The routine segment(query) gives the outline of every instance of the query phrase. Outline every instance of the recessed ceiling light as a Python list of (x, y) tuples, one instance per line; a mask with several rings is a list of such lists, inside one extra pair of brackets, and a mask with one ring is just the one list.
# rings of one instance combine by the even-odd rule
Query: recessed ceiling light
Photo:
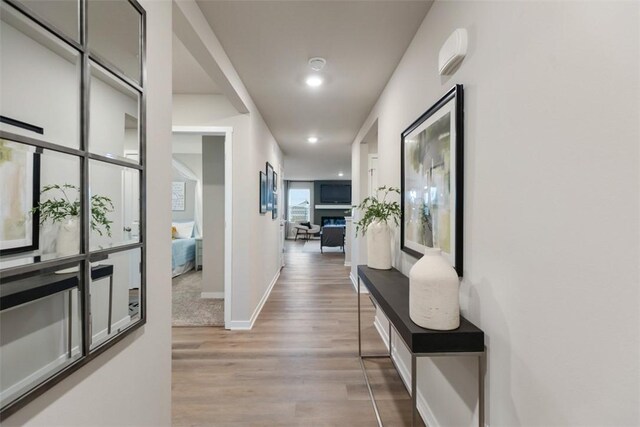
[(313, 144), (314, 143), (318, 142), (318, 138), (316, 137), (311, 137), (307, 138), (307, 140), (308, 142)]
[(343, 172), (339, 172), (338, 175), (340, 177), (344, 176)]
[(306, 84), (311, 87), (317, 87), (323, 84), (323, 80), (320, 76), (316, 75), (310, 75), (306, 80)]

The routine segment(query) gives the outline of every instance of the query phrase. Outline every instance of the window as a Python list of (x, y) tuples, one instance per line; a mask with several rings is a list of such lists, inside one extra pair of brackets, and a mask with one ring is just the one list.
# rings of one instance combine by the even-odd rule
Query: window
[(309, 189), (290, 189), (288, 197), (288, 218), (290, 222), (306, 221), (310, 221), (310, 205), (311, 193)]

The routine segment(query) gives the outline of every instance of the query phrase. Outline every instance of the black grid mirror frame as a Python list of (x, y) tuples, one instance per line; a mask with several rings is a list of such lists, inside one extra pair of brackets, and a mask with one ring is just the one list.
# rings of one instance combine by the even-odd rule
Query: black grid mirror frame
[[(0, 269), (0, 285), (18, 277), (70, 266), (75, 263), (80, 265), (80, 279), (78, 289), (81, 325), (81, 356), (63, 369), (48, 377), (3, 406), (0, 410), (0, 422), (89, 362), (146, 323), (146, 152), (146, 66), (145, 62), (146, 48), (146, 13), (140, 4), (134, 0), (119, 0), (132, 6), (139, 14), (140, 83), (130, 78), (106, 59), (90, 51), (88, 40), (88, 11), (91, 6), (91, 0), (78, 0), (80, 22), (79, 41), (66, 35), (42, 17), (37, 15), (24, 4), (15, 0), (1, 0), (2, 6), (21, 16), (35, 26), (42, 29), (52, 38), (74, 50), (81, 56), (81, 70), (78, 83), (80, 90), (80, 104), (79, 119), (80, 147), (76, 149), (50, 142), (1, 130), (0, 137), (40, 149), (45, 149), (73, 156), (79, 159), (80, 169), (80, 190), (79, 199), (81, 207), (80, 224), (80, 254)], [(90, 217), (89, 168), (90, 160), (138, 170), (139, 182), (139, 241), (118, 246), (90, 251), (91, 221)], [(97, 64), (129, 89), (138, 93), (140, 101), (138, 114), (139, 162), (135, 164), (125, 160), (89, 152), (90, 103), (90, 63)], [(96, 347), (91, 348), (91, 302), (89, 289), (91, 282), (91, 261), (113, 254), (133, 250), (140, 249), (140, 273), (139, 318)]]

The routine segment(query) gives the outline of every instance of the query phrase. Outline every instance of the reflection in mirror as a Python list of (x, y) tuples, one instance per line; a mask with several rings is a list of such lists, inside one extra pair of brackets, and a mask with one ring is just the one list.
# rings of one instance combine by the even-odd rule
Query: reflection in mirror
[(92, 256), (91, 309), (92, 340), (91, 345), (92, 349), (116, 335), (122, 330), (140, 319), (141, 257), (141, 249), (136, 249), (99, 256)]
[(78, 157), (38, 148), (6, 139), (0, 139), (0, 201), (0, 269), (1, 269), (68, 256), (77, 255), (80, 251), (80, 203), (79, 198), (80, 176), (80, 162)]
[(100, 67), (92, 64), (91, 68), (90, 103), (89, 147), (91, 152), (113, 158), (138, 163), (139, 141), (139, 97), (138, 92), (128, 87)]
[(1, 6), (0, 45), (0, 91), (2, 98), (0, 105), (0, 130), (22, 135), (73, 148), (79, 148), (80, 58), (77, 52), (58, 41), (45, 31), (28, 21), (18, 12), (3, 1)]
[(140, 53), (141, 15), (127, 0), (88, 0), (87, 8), (88, 18), (88, 41), (90, 50), (114, 65), (127, 76), (140, 84), (141, 79), (141, 57)]
[(50, 24), (67, 36), (76, 41), (79, 41), (79, 12), (78, 10), (79, 4), (78, 0), (17, 0), (37, 15), (41, 19)]
[(80, 266), (66, 266), (62, 270), (59, 266), (57, 271), (45, 270), (29, 274), (11, 277), (0, 276), (0, 404), (3, 408), (21, 395), (79, 358), (82, 352), (81, 319), (79, 302)]
[(132, 243), (140, 242), (139, 227), (140, 198), (139, 187), (139, 179), (140, 175), (138, 170), (93, 160), (89, 164), (90, 184), (90, 195), (92, 206), (92, 230), (90, 236), (90, 247), (92, 251), (119, 246)]

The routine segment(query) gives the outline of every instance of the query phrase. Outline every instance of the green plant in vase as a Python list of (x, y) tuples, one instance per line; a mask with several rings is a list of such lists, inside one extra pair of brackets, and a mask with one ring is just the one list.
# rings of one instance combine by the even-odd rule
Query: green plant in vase
[[(77, 254), (79, 250), (79, 217), (81, 208), (79, 198), (80, 190), (77, 186), (65, 183), (61, 185), (57, 184), (47, 185), (41, 190), (41, 195), (50, 195), (49, 199), (39, 202), (32, 212), (38, 212), (41, 225), (48, 221), (60, 224), (56, 241), (56, 252), (61, 256)], [(90, 228), (101, 236), (106, 235), (111, 237), (111, 225), (113, 221), (109, 220), (108, 214), (114, 211), (114, 206), (110, 198), (98, 195), (93, 195), (90, 200), (91, 219)]]
[(361, 219), (356, 222), (356, 237), (360, 233), (367, 236), (367, 265), (372, 268), (381, 269), (391, 269), (391, 238), (390, 221), (398, 227), (401, 216), (401, 209), (400, 204), (396, 201), (387, 200), (388, 196), (393, 193), (400, 194), (400, 190), (397, 188), (384, 186), (377, 189), (375, 196), (370, 196), (364, 199), (359, 205), (353, 207), (363, 213)]

